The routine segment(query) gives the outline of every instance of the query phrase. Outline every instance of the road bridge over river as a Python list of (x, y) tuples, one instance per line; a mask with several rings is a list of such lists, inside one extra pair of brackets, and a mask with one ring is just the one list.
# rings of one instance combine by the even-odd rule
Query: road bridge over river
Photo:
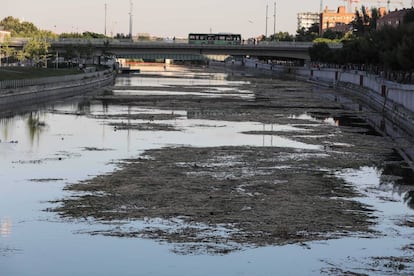
[(213, 55), (245, 56), (266, 57), (274, 57), (294, 59), (305, 60), (309, 60), (308, 48), (312, 46), (312, 43), (283, 42), (268, 44), (259, 44), (255, 45), (251, 44), (239, 45), (213, 45), (211, 44), (197, 45), (185, 43), (146, 42), (125, 42), (103, 41), (78, 41), (57, 41), (51, 43), (51, 47), (57, 50), (64, 51), (70, 45), (77, 45), (86, 43), (102, 53), (107, 52), (111, 53), (118, 57), (127, 58), (144, 58), (150, 56), (154, 58), (167, 58), (178, 59), (175, 57), (199, 57)]
[[(200, 45), (190, 44), (183, 42), (139, 42), (103, 39), (63, 39), (50, 42), (52, 50), (62, 53), (68, 51), (69, 48), (75, 49), (78, 47), (87, 47), (96, 55), (101, 55), (108, 53), (120, 58), (143, 58), (166, 59), (202, 59), (207, 56), (216, 55), (243, 56), (260, 57), (278, 58), (304, 60), (305, 61), (310, 59), (308, 49), (314, 44), (310, 42), (274, 42), (254, 44), (230, 45), (214, 45), (210, 44)], [(341, 45), (330, 45), (330, 47), (341, 47)], [(22, 47), (23, 41), (20, 45)]]

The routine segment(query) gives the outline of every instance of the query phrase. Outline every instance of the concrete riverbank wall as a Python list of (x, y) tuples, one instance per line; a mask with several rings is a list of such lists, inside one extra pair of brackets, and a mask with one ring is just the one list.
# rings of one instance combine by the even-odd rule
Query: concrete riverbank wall
[(373, 75), (363, 71), (348, 70), (314, 67), (293, 67), (281, 65), (267, 64), (254, 59), (247, 59), (243, 62), (245, 67), (271, 72), (286, 74), (290, 74), (300, 79), (316, 83), (317, 84), (345, 90), (353, 96), (357, 96), (378, 112), (383, 112), (384, 116), (395, 124), (414, 137), (414, 85), (395, 83), (384, 79), (377, 75)]
[(97, 72), (55, 77), (26, 80), (16, 80), (0, 82), (0, 111), (11, 111), (16, 108), (24, 106), (39, 104), (50, 101), (83, 94), (94, 89), (113, 84), (115, 73), (111, 70), (107, 70)]

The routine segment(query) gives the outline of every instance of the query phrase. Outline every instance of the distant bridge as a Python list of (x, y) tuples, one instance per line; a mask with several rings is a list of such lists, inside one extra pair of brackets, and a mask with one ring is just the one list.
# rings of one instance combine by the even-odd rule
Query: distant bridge
[(70, 45), (91, 45), (97, 51), (101, 53), (108, 52), (120, 58), (140, 58), (183, 59), (201, 59), (206, 56), (217, 55), (242, 56), (267, 57), (275, 57), (292, 59), (309, 60), (308, 48), (312, 46), (312, 43), (282, 42), (271, 44), (261, 44), (255, 45), (251, 44), (239, 45), (218, 45), (206, 44), (202, 45), (185, 43), (163, 42), (137, 42), (97, 41), (78, 41), (70, 40), (68, 41), (55, 41), (51, 43), (51, 47), (59, 51), (64, 51)]
[[(103, 39), (62, 39), (50, 41), (51, 47), (54, 51), (65, 52), (70, 48), (83, 47), (90, 48), (94, 55), (102, 55), (109, 53), (119, 58), (132, 58), (177, 59), (183, 60), (190, 59), (204, 59), (208, 56), (220, 55), (237, 56), (265, 57), (274, 58), (296, 59), (305, 61), (310, 59), (308, 48), (314, 44), (310, 42), (271, 42), (255, 44), (231, 45), (216, 45), (208, 44), (202, 45), (177, 42), (138, 42)], [(341, 45), (330, 45), (330, 47), (341, 47)]]

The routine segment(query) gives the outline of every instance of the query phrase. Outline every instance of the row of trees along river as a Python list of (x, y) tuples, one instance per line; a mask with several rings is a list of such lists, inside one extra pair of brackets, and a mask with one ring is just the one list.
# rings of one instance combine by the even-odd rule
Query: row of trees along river
[(403, 83), (413, 83), (414, 79), (413, 75), (414, 69), (414, 8), (407, 12), (402, 23), (397, 27), (385, 26), (379, 29), (376, 28), (377, 13), (374, 9), (369, 17), (363, 8), (364, 13), (358, 13), (353, 23), (353, 31), (349, 37), (345, 37), (340, 40), (343, 45), (342, 49), (333, 49), (329, 48), (327, 43), (323, 42), (317, 43), (310, 49), (310, 54), (312, 61), (321, 62), (331, 66), (351, 67), (377, 74), (390, 80)]

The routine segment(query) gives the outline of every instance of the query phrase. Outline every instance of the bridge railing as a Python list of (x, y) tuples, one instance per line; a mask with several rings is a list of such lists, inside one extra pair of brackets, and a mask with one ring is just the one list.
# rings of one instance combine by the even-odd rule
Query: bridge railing
[[(197, 44), (188, 44), (188, 39), (184, 38), (180, 38), (176, 39), (166, 38), (162, 40), (144, 40), (134, 41), (130, 39), (117, 39), (113, 38), (95, 39), (71, 38), (60, 38), (56, 39), (50, 39), (49, 43), (63, 46), (64, 45), (89, 45), (102, 46), (106, 44), (109, 46), (145, 46), (145, 45), (169, 46), (175, 45), (179, 46), (190, 45), (194, 47), (201, 47)], [(231, 46), (236, 47), (251, 47), (255, 46), (264, 47), (273, 47), (308, 48), (314, 46), (313, 42), (282, 41), (261, 41), (257, 43), (253, 43), (246, 41), (240, 45), (223, 45), (221, 46), (227, 47)], [(26, 38), (13, 38), (12, 43), (15, 46), (22, 46), (29, 40)], [(342, 43), (328, 43), (329, 48), (342, 48)], [(221, 45), (208, 44), (204, 44), (203, 47), (217, 47)]]
[[(263, 46), (268, 46), (287, 47), (291, 47), (295, 48), (297, 47), (304, 48), (304, 47), (308, 48), (313, 46), (315, 44), (312, 42), (306, 42), (288, 41), (262, 41), (258, 43), (258, 45)], [(342, 48), (342, 43), (328, 43), (328, 46), (331, 48)]]
[[(156, 40), (134, 41), (127, 39), (87, 39), (65, 38), (53, 40), (49, 42), (63, 45), (68, 44), (80, 44), (103, 45), (106, 43), (110, 46), (122, 45), (123, 46), (143, 46), (147, 45), (162, 46), (170, 46), (175, 45), (180, 46), (189, 45), (189, 47), (220, 47), (218, 46), (227, 47), (238, 47), (242, 46), (247, 47), (257, 46), (262, 47), (279, 47), (302, 48), (309, 48), (315, 44), (312, 42), (282, 41), (262, 41), (258, 43), (254, 44), (246, 41), (240, 45), (232, 45), (198, 44), (188, 44), (188, 39), (182, 39), (170, 40), (172, 39)], [(343, 44), (334, 43), (330, 43), (328, 47), (335, 48), (341, 48)]]
[(188, 39), (177, 39), (175, 40), (168, 38), (157, 40), (137, 40), (139, 41), (128, 39), (117, 39), (113, 38), (95, 39), (70, 38), (61, 38), (57, 39), (52, 39), (48, 41), (52, 43), (75, 44), (92, 44), (92, 45), (108, 43), (111, 44), (165, 44), (178, 43), (176, 44), (188, 43)]

